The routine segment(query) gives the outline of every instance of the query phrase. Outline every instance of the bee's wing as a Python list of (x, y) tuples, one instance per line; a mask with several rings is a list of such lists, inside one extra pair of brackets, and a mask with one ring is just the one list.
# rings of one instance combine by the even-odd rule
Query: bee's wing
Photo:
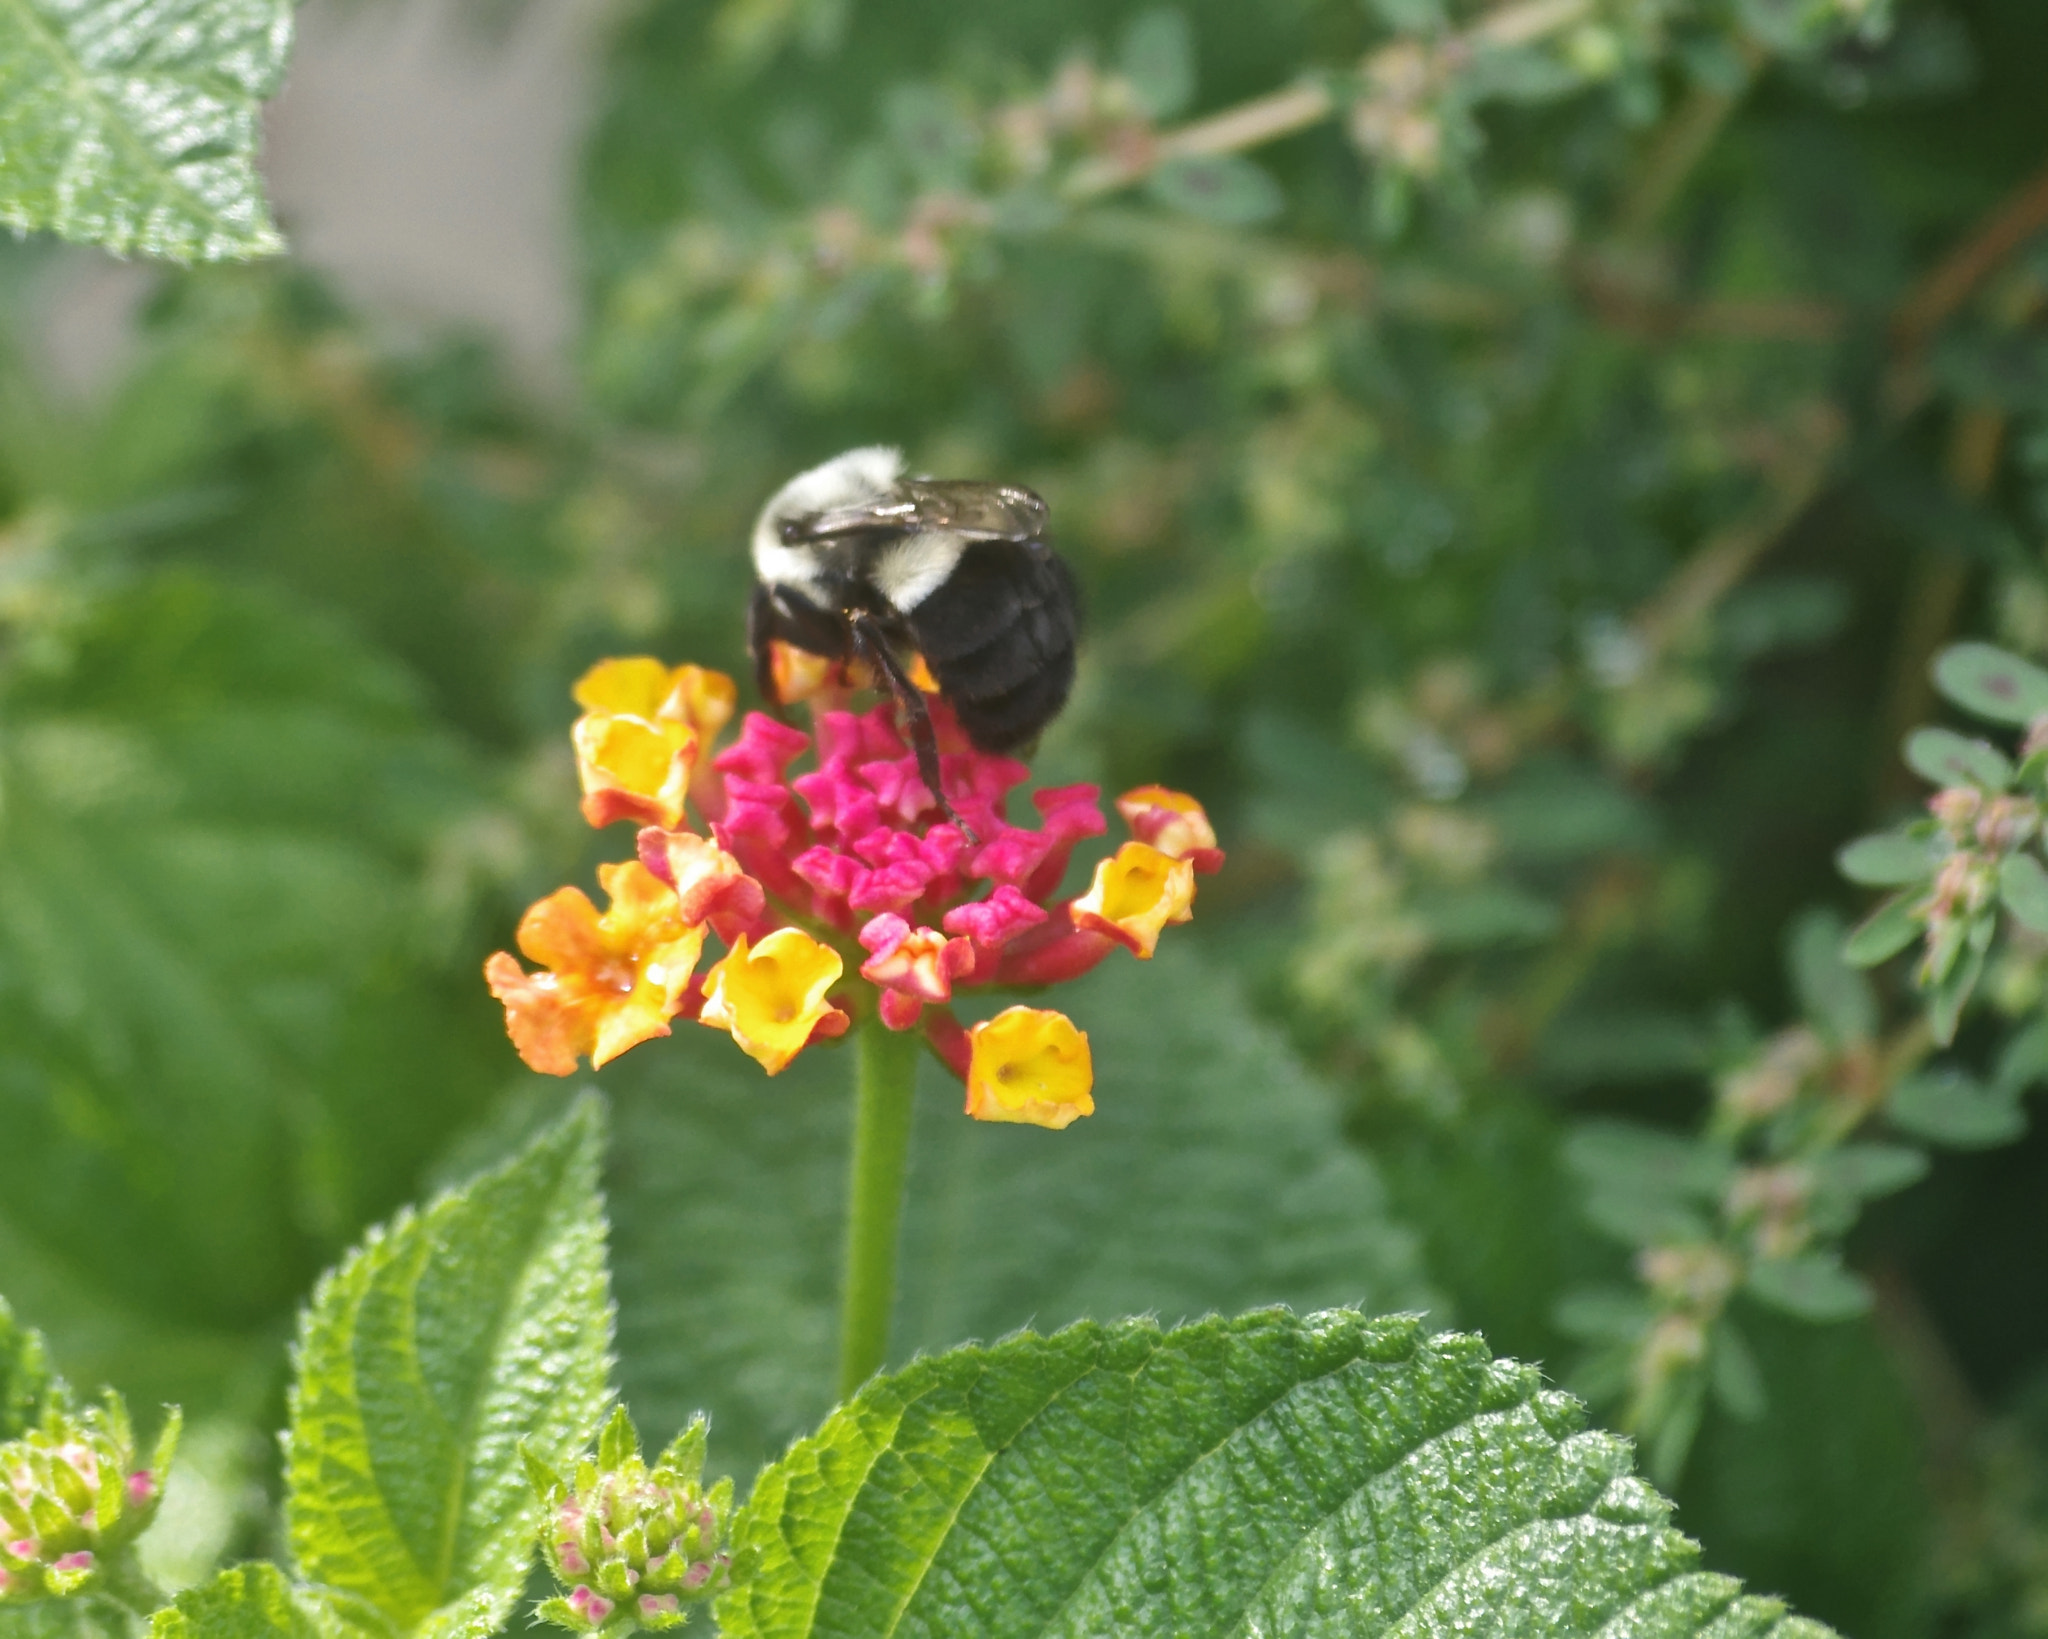
[(1048, 511), (1042, 499), (1027, 488), (990, 482), (910, 479), (880, 499), (820, 513), (793, 526), (799, 539), (817, 541), (846, 535), (877, 532), (906, 535), (928, 530), (945, 530), (973, 540), (1033, 540), (1044, 536)]

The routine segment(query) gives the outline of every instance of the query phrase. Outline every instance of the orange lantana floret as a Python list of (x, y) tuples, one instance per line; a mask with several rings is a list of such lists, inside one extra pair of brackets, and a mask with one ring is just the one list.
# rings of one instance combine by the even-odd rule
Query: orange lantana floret
[(1016, 1005), (970, 1029), (971, 1056), (966, 1079), (966, 1114), (980, 1120), (1033, 1124), (1057, 1130), (1093, 1112), (1091, 1055), (1088, 1038), (1062, 1013)]
[(1135, 838), (1172, 858), (1189, 860), (1199, 874), (1209, 874), (1221, 868), (1224, 856), (1202, 805), (1193, 797), (1156, 784), (1132, 789), (1117, 799), (1116, 806)]
[(753, 947), (742, 933), (727, 956), (707, 973), (700, 1023), (728, 1030), (737, 1044), (772, 1075), (778, 1073), (816, 1036), (841, 1035), (850, 1023), (847, 1015), (832, 1006), (825, 997), (844, 971), (841, 957), (799, 928), (785, 927), (770, 933)]
[(489, 989), (505, 1006), (508, 1032), (528, 1066), (545, 1074), (571, 1075), (581, 1055), (598, 1067), (644, 1040), (668, 1034), (702, 951), (705, 930), (685, 920), (674, 892), (636, 862), (599, 866), (599, 878), (612, 903), (602, 916), (582, 890), (564, 887), (528, 908), (516, 935), (521, 951), (544, 970), (529, 974), (509, 952), (496, 952), (484, 966)]
[(731, 678), (692, 664), (671, 669), (646, 656), (602, 661), (579, 680), (573, 694), (586, 711), (572, 729), (586, 820), (600, 827), (623, 819), (672, 829), (682, 824), (692, 773), (703, 753), (732, 714), (738, 692)]
[(1098, 864), (1089, 891), (1071, 904), (1070, 915), (1073, 925), (1118, 940), (1142, 959), (1150, 959), (1164, 925), (1191, 920), (1195, 869), (1191, 860), (1173, 858), (1145, 842), (1124, 843), (1113, 856)]

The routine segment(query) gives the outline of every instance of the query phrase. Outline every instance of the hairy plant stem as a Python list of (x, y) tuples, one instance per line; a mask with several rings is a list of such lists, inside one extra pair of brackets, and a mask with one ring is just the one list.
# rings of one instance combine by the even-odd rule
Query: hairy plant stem
[(136, 1559), (131, 1548), (110, 1556), (104, 1564), (93, 1592), (147, 1620), (156, 1611), (169, 1603), (169, 1596), (143, 1568)]
[(900, 1227), (911, 1126), (919, 1039), (915, 1032), (892, 1032), (877, 1019), (861, 1025), (856, 1042), (855, 1124), (850, 1164), (840, 1345), (839, 1395), (846, 1399), (868, 1379), (885, 1361), (894, 1301)]

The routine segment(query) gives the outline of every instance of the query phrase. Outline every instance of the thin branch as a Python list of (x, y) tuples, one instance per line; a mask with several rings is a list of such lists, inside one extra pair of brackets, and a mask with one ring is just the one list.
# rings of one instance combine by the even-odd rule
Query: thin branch
[[(1240, 152), (1314, 126), (1338, 112), (1339, 99), (1329, 83), (1313, 79), (1266, 95), (1164, 134), (1134, 140), (1122, 151), (1086, 159), (1071, 173), (1061, 191), (1070, 202), (1084, 202), (1140, 181), (1170, 161)], [(1476, 52), (1528, 44), (1588, 14), (1593, 0), (1518, 0), (1487, 15), (1434, 48), (1449, 62), (1461, 62)]]
[(1655, 137), (1642, 169), (1619, 212), (1618, 231), (1625, 238), (1640, 237), (1654, 226), (1707, 152), (1744, 96), (1767, 55), (1754, 41), (1739, 41), (1743, 72), (1739, 84), (1726, 91), (1697, 86)]
[(2039, 233), (2048, 230), (2048, 167), (2044, 167), (1980, 222), (1969, 236), (1916, 285), (1896, 310), (1891, 327), (1894, 343), (1901, 353), (1917, 352), (1932, 334), (1997, 267)]

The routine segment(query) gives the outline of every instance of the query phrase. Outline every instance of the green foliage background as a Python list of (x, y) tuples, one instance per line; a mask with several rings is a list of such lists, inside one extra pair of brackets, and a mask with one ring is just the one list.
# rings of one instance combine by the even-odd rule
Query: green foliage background
[[(2034, 0), (1904, 0), (1888, 28), (1821, 0), (1602, 3), (1521, 44), (1458, 60), (1432, 95), (1433, 165), (1388, 138), (1395, 52), (1469, 37), (1488, 12), (1424, 0), (971, 9), (904, 0), (643, 0), (614, 14), (577, 194), (585, 312), (573, 404), (524, 403), (472, 343), (393, 349), (290, 261), (165, 273), (146, 309), (136, 366), (103, 405), (56, 398), (25, 361), (36, 243), (0, 263), (0, 945), (0, 1289), (76, 1380), (186, 1405), (190, 1472), (168, 1575), (267, 1544), (285, 1339), (312, 1279), (374, 1220), (560, 1113), (564, 1091), (519, 1075), (477, 971), (527, 901), (622, 851), (575, 821), (567, 683), (600, 654), (649, 651), (740, 671), (745, 524), (781, 477), (852, 442), (900, 441), (923, 470), (1008, 477), (1042, 490), (1090, 598), (1090, 641), (1075, 702), (1041, 748), (1044, 778), (1174, 783), (1204, 798), (1232, 855), (1180, 949), (1075, 993), (1102, 1059), (1101, 1116), (1061, 1137), (968, 1128), (936, 1073), (923, 1088), (898, 1357), (1024, 1323), (1338, 1300), (1428, 1309), (1622, 1410), (1627, 1396), (1586, 1300), (1635, 1290), (1633, 1197), (1566, 1138), (1597, 1118), (1697, 1134), (1722, 1076), (1799, 1017), (1906, 1030), (1917, 1012), (1900, 962), (1858, 1003), (1799, 953), (1802, 912), (1863, 912), (1833, 852), (1919, 802), (1897, 744), (1941, 707), (1928, 664), (1955, 637), (2048, 655), (2048, 259), (2040, 104), (2048, 41)], [(1876, 1301), (1825, 1322), (1745, 1291), (1667, 1474), (1705, 1562), (1864, 1637), (2048, 1632), (2048, 1158), (2020, 1119), (1883, 1200), (1856, 1190), (1833, 1237)], [(821, 1052), (770, 1084), (711, 1033), (690, 1031), (595, 1078), (612, 1096), (621, 1381), (653, 1445), (702, 1404), (740, 1476), (824, 1411), (844, 1062)], [(1313, 72), (1381, 110), (1088, 193), (1075, 178), (1131, 136), (1282, 92)], [(1944, 1065), (2027, 1088), (2008, 1045), (2043, 1006), (2040, 950), (2004, 951)]]

